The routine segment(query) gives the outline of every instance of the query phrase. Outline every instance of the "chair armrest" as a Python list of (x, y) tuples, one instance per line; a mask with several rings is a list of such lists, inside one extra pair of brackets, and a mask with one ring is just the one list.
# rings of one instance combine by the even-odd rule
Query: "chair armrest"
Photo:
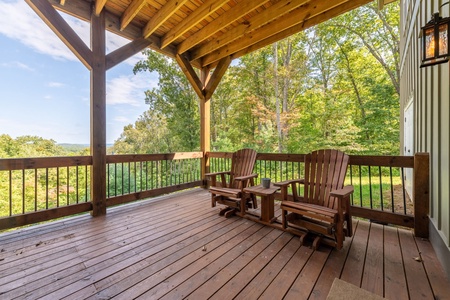
[(303, 184), (304, 184), (304, 179), (294, 179), (292, 180), (288, 180), (280, 182), (272, 183), (276, 186), (279, 186), (281, 189), (281, 199), (284, 200), (288, 200), (288, 186), (291, 185), (292, 191), (292, 197), (294, 201), (298, 201), (299, 197), (298, 196), (296, 183)]
[(252, 174), (250, 175), (235, 177), (234, 180), (242, 181), (247, 180), (253, 178), (257, 178), (258, 176), (258, 174)]
[(291, 180), (288, 180), (280, 182), (272, 183), (276, 186), (281, 186), (279, 187), (290, 185), (288, 184), (297, 183), (304, 184), (304, 179), (295, 179)]
[(220, 176), (221, 187), (225, 187), (229, 186), (227, 184), (225, 175), (230, 175), (231, 173), (231, 171), (221, 171), (223, 172), (207, 173), (206, 172), (205, 177), (210, 177), (211, 182), (211, 186), (217, 186), (218, 177)]
[(330, 192), (330, 196), (332, 196), (340, 198), (344, 198), (348, 196), (354, 192), (354, 189), (352, 185), (348, 185), (350, 186), (346, 186), (341, 189), (337, 190), (334, 190)]
[(232, 173), (229, 171), (221, 171), (223, 172), (208, 173), (205, 174), (205, 176), (211, 176), (224, 175)]

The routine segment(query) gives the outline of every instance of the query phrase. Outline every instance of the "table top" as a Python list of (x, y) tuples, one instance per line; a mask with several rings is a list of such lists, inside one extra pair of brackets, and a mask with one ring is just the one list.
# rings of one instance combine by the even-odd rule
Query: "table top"
[(250, 193), (252, 193), (256, 195), (269, 195), (273, 194), (278, 190), (281, 188), (277, 186), (274, 186), (271, 182), (270, 188), (265, 188), (260, 185), (244, 188), (244, 191)]

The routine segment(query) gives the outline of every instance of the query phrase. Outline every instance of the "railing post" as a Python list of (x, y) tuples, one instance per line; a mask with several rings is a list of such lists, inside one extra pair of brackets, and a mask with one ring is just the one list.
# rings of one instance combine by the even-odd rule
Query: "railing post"
[(430, 182), (429, 157), (429, 153), (416, 153), (414, 156), (414, 171), (413, 188), (414, 210), (414, 233), (416, 237), (429, 238), (429, 197)]

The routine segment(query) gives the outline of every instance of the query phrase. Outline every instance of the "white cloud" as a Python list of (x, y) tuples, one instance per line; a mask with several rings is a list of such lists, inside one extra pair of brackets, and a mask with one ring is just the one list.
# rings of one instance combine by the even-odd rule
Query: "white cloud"
[(53, 87), (57, 88), (65, 86), (65, 84), (64, 83), (56, 82), (49, 82), (48, 85), (49, 87)]
[(0, 64), (0, 66), (10, 68), (17, 68), (28, 71), (33, 72), (36, 70), (27, 65), (23, 63), (16, 61), (11, 61), (13, 62), (5, 63)]
[(144, 96), (144, 91), (151, 88), (156, 86), (157, 81), (154, 77), (153, 79), (151, 74), (141, 73), (135, 74), (137, 75), (122, 76), (114, 78), (107, 82), (107, 91), (106, 100), (109, 105), (127, 104), (135, 106), (140, 106), (144, 104), (145, 94)]
[[(40, 53), (49, 55), (58, 60), (62, 60), (79, 61), (72, 52), (24, 1), (18, 0), (16, 1), (0, 2), (0, 10), (2, 13), (0, 20), (0, 33), (10, 38), (18, 41)], [(88, 23), (65, 14), (61, 13), (62, 17), (89, 47), (90, 41), (90, 27)], [(107, 52), (112, 51), (129, 42), (129, 41), (117, 35), (107, 32), (106, 41)], [(134, 66), (137, 61), (143, 57), (140, 53), (135, 57), (129, 58), (126, 63)]]
[[(0, 18), (0, 32), (9, 38), (17, 40), (38, 52), (50, 55), (55, 59), (76, 60), (76, 58), (73, 54), (38, 16), (24, 1), (16, 1), (12, 2), (0, 2), (0, 11), (2, 11), (2, 18)], [(70, 26), (79, 27), (75, 23)]]

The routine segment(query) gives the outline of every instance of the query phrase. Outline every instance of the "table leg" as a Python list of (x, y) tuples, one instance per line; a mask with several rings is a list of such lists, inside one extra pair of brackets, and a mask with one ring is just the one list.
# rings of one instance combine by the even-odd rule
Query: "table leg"
[(267, 195), (261, 196), (261, 221), (269, 223), (271, 223), (275, 220), (274, 215), (274, 194), (270, 194), (272, 195)]

